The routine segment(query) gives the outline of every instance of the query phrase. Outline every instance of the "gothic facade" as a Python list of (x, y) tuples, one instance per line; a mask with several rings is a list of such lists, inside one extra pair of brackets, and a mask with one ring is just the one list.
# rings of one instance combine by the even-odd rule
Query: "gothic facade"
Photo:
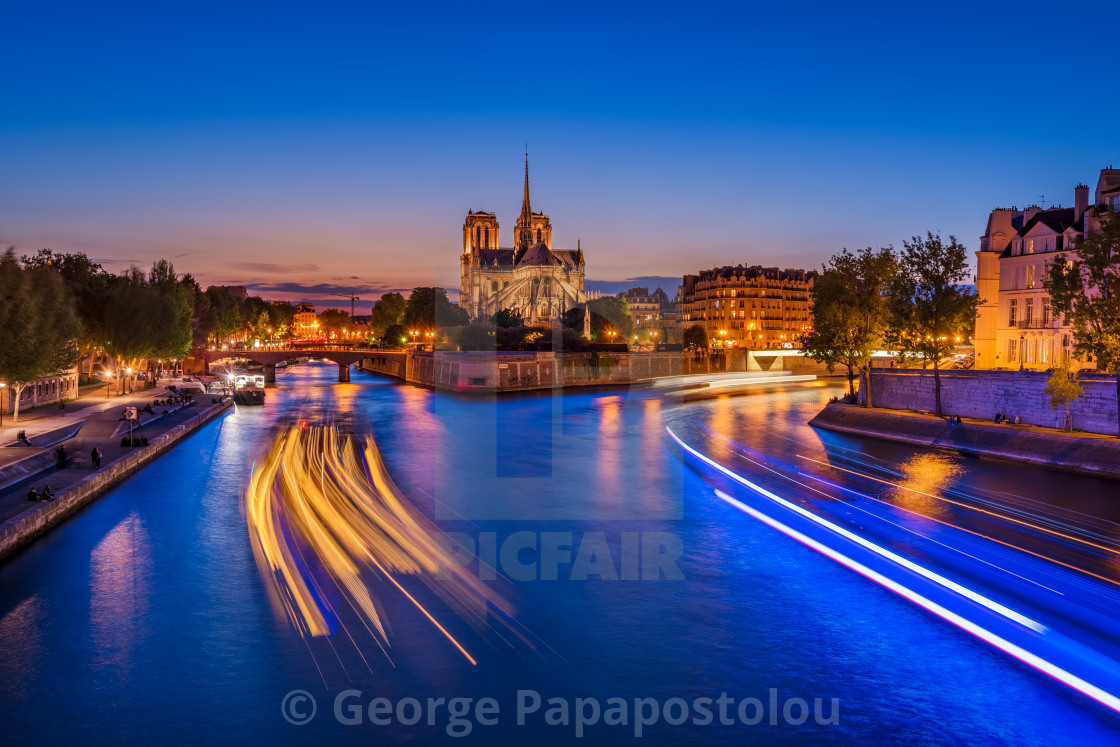
[(549, 324), (560, 319), (567, 310), (587, 301), (584, 286), (585, 269), (583, 253), (577, 241), (577, 249), (558, 251), (552, 249), (552, 229), (548, 215), (533, 212), (530, 205), (528, 166), (526, 158), (522, 209), (514, 227), (514, 247), (500, 247), (499, 225), (495, 213), (469, 210), (463, 226), (463, 252), (461, 256), (461, 281), (459, 303), (473, 319), (486, 319), (501, 310), (508, 309), (518, 313), (527, 324)]

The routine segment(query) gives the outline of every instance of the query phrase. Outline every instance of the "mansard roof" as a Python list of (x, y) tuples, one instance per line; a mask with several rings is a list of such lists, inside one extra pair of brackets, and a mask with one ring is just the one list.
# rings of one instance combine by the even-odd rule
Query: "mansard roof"
[(1031, 218), (1018, 232), (1018, 236), (1026, 236), (1037, 224), (1042, 223), (1056, 233), (1061, 233), (1069, 228), (1073, 228), (1079, 231), (1083, 229), (1083, 219), (1074, 221), (1075, 209), (1071, 208), (1059, 208), (1040, 211)]

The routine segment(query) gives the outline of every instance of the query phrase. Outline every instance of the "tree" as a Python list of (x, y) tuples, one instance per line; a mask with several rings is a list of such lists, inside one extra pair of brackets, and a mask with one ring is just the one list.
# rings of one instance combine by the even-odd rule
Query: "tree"
[(445, 290), (438, 287), (417, 287), (412, 292), (406, 303), (401, 323), (407, 330), (434, 331), (438, 328), (461, 326), (469, 323), (469, 317), (465, 310), (450, 301)]
[(8, 249), (0, 258), (0, 378), (4, 379), (13, 401), (13, 422), (18, 422), (20, 398), (25, 387), (43, 377), (73, 367), (78, 359), (76, 341), (80, 327), (74, 308), (73, 299), (58, 273), (38, 267), (23, 268), (17, 260), (13, 249)]
[(1079, 357), (1093, 356), (1099, 371), (1117, 375), (1117, 398), (1118, 428), (1120, 428), (1120, 221), (1112, 214), (1106, 220), (1101, 231), (1075, 243), (1073, 259), (1061, 253), (1050, 266), (1044, 286), (1050, 295), (1053, 310), (1064, 315), (1067, 322), (1074, 330), (1074, 353)]
[(706, 330), (702, 324), (693, 324), (684, 330), (682, 337), (683, 346), (687, 349), (707, 349), (708, 345), (708, 338)]
[(24, 256), (21, 260), (25, 268), (54, 271), (61, 277), (74, 300), (74, 305), (80, 326), (76, 342), (82, 356), (92, 358), (92, 354), (101, 348), (104, 343), (104, 315), (109, 286), (115, 277), (104, 270), (101, 265), (91, 260), (83, 253), (63, 253), (41, 248), (34, 256)]
[(871, 387), (871, 370), (874, 351), (883, 347), (888, 318), (885, 291), (897, 271), (897, 261), (892, 248), (874, 250), (869, 247), (854, 255), (846, 249), (833, 256), (812, 288), (811, 315), (814, 329), (802, 337), (802, 348), (805, 356), (825, 364), (830, 374), (838, 364), (846, 367), (850, 395), (855, 396), (854, 381), (857, 370), (866, 371), (867, 379), (865, 393), (867, 406), (872, 407)]
[(163, 327), (176, 319), (178, 311), (175, 299), (161, 293), (158, 287), (151, 284), (140, 270), (134, 268), (125, 274), (114, 279), (106, 309), (105, 351), (116, 361), (118, 391), (127, 391), (132, 381), (127, 369), (136, 369), (140, 360), (156, 357), (167, 338)]
[(404, 313), (406, 304), (405, 298), (400, 293), (390, 292), (381, 296), (371, 309), (371, 325), (374, 329), (382, 332), (394, 325), (399, 324)]
[(1077, 380), (1077, 371), (1071, 371), (1067, 361), (1053, 369), (1044, 392), (1049, 398), (1052, 411), (1056, 411), (1061, 407), (1064, 411), (1064, 427), (1067, 431), (1072, 430), (1072, 419), (1070, 407), (1083, 393), (1083, 388)]
[(491, 321), (495, 326), (508, 329), (523, 326), (523, 321), (520, 316), (516, 311), (509, 309), (502, 309), (494, 314)]
[(332, 334), (342, 337), (343, 330), (351, 329), (353, 325), (351, 318), (347, 312), (334, 309), (327, 309), (318, 315), (320, 326), (329, 336)]
[(471, 351), (495, 350), (495, 331), (494, 326), (484, 322), (477, 322), (469, 325), (462, 326), (457, 329), (453, 339), (460, 349)]
[[(586, 308), (591, 314), (591, 326), (592, 338), (600, 342), (611, 341), (611, 337), (608, 333), (612, 331), (616, 333), (613, 339), (618, 342), (626, 342), (631, 336), (633, 323), (630, 315), (628, 303), (625, 298), (614, 296), (607, 296), (587, 301)], [(578, 331), (583, 329), (583, 320), (581, 315), (578, 320)]]
[(982, 302), (971, 289), (960, 285), (970, 277), (966, 248), (950, 235), (948, 244), (943, 243), (940, 236), (927, 232), (926, 239), (916, 236), (905, 242), (897, 272), (888, 287), (890, 312), (886, 341), (904, 356), (913, 354), (933, 363), (935, 414), (942, 415), (939, 370), (940, 362), (971, 329), (975, 322), (977, 304)]
[(404, 345), (407, 341), (407, 331), (404, 326), (398, 324), (388, 327), (382, 337), (382, 342), (391, 346), (399, 346)]

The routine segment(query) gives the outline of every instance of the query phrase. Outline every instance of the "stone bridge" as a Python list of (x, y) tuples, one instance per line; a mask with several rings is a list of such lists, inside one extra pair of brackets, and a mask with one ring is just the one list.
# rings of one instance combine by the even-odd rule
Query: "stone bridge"
[(266, 384), (275, 383), (276, 377), (276, 364), (303, 356), (332, 360), (339, 365), (339, 382), (350, 382), (350, 366), (379, 352), (375, 350), (325, 347), (323, 348), (269, 349), (264, 348), (240, 351), (207, 351), (205, 357), (207, 367), (222, 360), (242, 359), (262, 365)]

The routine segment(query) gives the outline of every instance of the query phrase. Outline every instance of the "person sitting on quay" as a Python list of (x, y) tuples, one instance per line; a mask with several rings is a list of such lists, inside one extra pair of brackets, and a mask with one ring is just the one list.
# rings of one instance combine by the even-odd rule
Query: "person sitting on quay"
[(44, 486), (40, 494), (40, 501), (52, 501), (56, 498), (51, 491), (49, 485), (44, 485)]
[(39, 494), (32, 485), (28, 492), (27, 496), (27, 500), (33, 502), (37, 502), (39, 499)]
[(20, 430), (17, 436), (17, 441), (25, 445), (30, 446), (32, 445), (28, 439), (25, 430)]
[(93, 447), (91, 451), (91, 462), (94, 469), (99, 469), (101, 465), (102, 452), (96, 447)]
[(1005, 419), (1003, 413), (997, 412), (993, 421), (997, 424), (1002, 424)]

